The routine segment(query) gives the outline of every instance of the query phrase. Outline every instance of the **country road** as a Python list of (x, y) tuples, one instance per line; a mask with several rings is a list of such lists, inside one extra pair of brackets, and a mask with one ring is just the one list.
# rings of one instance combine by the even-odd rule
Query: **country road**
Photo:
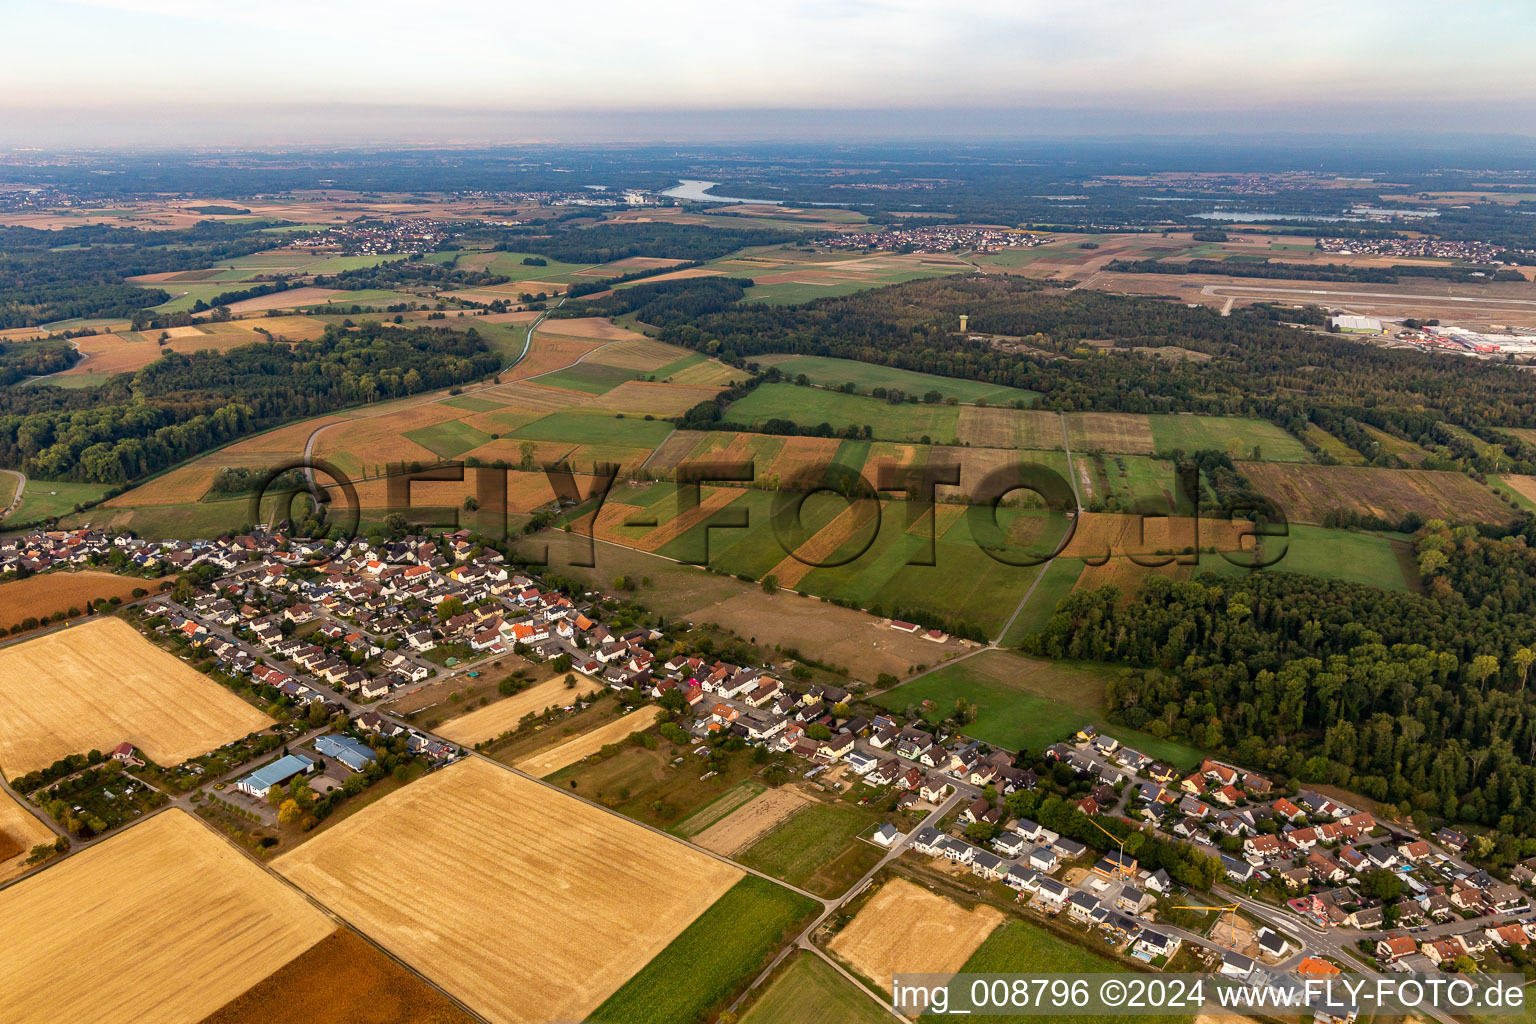
[(0, 521), (4, 520), (20, 506), (27, 481), (25, 474), (19, 471), (5, 469), (0, 472), (13, 476), (17, 479), (17, 485), (11, 501), (0, 513)]

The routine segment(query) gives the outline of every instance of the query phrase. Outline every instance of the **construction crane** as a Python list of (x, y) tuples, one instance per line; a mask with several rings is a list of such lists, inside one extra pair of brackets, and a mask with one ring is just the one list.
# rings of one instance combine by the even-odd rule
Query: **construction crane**
[(1126, 874), (1124, 861), (1125, 851), (1124, 849), (1126, 840), (1117, 837), (1106, 829), (1090, 816), (1087, 820), (1118, 845), (1120, 850), (1119, 861), (1119, 870), (1122, 876)]
[(1214, 911), (1231, 914), (1232, 918), (1229, 922), (1229, 946), (1236, 950), (1236, 935), (1235, 920), (1239, 905), (1232, 904), (1224, 906), (1188, 906), (1182, 905), (1169, 907), (1172, 909), (1186, 909), (1200, 911)]

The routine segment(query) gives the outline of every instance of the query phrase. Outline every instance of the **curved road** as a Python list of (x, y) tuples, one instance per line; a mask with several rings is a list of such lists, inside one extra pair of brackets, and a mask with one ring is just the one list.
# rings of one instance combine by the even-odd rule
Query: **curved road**
[(0, 473), (8, 474), (17, 478), (17, 486), (11, 502), (0, 512), (0, 521), (6, 519), (21, 503), (27, 479), (24, 473), (16, 470), (0, 470)]

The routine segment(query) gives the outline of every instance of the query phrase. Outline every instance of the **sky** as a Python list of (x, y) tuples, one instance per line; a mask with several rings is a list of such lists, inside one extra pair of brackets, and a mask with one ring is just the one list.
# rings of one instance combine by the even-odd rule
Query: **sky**
[(1001, 135), (1110, 133), (1128, 131), (1464, 131), (1536, 134), (1536, 6), (1525, 0), (1297, 0), (1284, 4), (1167, 0), (974, 0), (962, 5), (929, 0), (784, 0), (751, 6), (694, 0), (513, 4), (488, 0), (266, 1), (250, 4), (194, 0), (0, 0), (10, 45), (0, 68), (0, 143), (54, 143), (346, 141), (649, 141), (939, 133), (960, 125)]

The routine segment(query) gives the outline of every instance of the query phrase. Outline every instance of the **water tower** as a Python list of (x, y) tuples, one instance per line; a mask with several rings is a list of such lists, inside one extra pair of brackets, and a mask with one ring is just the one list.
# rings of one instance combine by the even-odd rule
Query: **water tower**
[(968, 315), (962, 313), (959, 317), (959, 328), (962, 333), (967, 332)]

